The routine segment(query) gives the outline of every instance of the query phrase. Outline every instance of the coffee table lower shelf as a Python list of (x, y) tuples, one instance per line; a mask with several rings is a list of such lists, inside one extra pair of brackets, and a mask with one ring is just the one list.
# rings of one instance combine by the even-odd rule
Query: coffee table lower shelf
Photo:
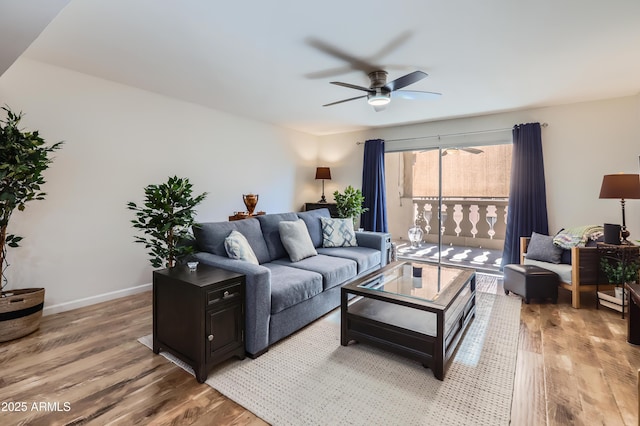
[(458, 345), (475, 314), (475, 286), (467, 294), (467, 302), (450, 313), (456, 317), (445, 319), (445, 310), (433, 311), (424, 310), (423, 306), (413, 307), (395, 303), (389, 300), (378, 300), (365, 297), (356, 298), (348, 304), (348, 289), (343, 288), (343, 299), (341, 325), (341, 345), (346, 346), (352, 341), (368, 343), (421, 362), (426, 368), (430, 368), (437, 379), (444, 380), (445, 373)]

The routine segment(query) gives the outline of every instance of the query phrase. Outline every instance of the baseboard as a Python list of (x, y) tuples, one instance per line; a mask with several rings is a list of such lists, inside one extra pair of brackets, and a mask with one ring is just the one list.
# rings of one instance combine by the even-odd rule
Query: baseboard
[(143, 292), (152, 290), (152, 283), (137, 286), (85, 298), (62, 303), (50, 306), (45, 306), (43, 310), (43, 315), (50, 315), (75, 309), (127, 296)]

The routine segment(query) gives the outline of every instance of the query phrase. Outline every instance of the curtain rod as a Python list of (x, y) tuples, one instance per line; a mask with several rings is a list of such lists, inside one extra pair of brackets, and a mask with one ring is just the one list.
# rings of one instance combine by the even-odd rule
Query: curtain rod
[[(385, 142), (393, 142), (408, 141), (425, 139), (429, 139), (445, 137), (459, 136), (479, 134), (499, 132), (511, 130), (514, 128), (506, 128), (486, 130), (465, 132), (454, 133), (433, 135), (418, 137), (409, 138), (393, 139), (385, 140)], [(545, 122), (546, 123), (541, 123), (541, 127), (545, 128), (549, 124)], [(356, 142), (356, 145), (360, 145), (366, 142)]]

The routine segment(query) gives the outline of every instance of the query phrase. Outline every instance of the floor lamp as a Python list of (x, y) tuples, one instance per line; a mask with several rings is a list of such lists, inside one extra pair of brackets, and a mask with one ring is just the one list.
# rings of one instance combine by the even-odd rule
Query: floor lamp
[(599, 199), (620, 199), (622, 211), (621, 244), (630, 244), (627, 240), (630, 234), (626, 228), (625, 211), (625, 199), (640, 199), (640, 175), (636, 174), (621, 174), (604, 175), (602, 183)]
[(324, 189), (324, 181), (327, 180), (331, 180), (331, 175), (330, 168), (328, 167), (317, 167), (316, 172), (315, 179), (318, 180), (318, 179), (322, 180), (322, 196), (318, 203), (327, 203), (325, 196)]

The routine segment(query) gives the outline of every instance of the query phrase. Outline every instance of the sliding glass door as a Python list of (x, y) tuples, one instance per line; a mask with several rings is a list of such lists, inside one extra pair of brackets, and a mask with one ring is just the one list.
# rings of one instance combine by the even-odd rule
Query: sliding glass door
[(467, 266), (494, 271), (499, 270), (506, 227), (506, 219), (511, 161), (511, 144), (460, 147), (435, 147), (387, 152), (385, 162), (387, 170), (387, 205), (389, 217), (389, 229), (400, 257)]

